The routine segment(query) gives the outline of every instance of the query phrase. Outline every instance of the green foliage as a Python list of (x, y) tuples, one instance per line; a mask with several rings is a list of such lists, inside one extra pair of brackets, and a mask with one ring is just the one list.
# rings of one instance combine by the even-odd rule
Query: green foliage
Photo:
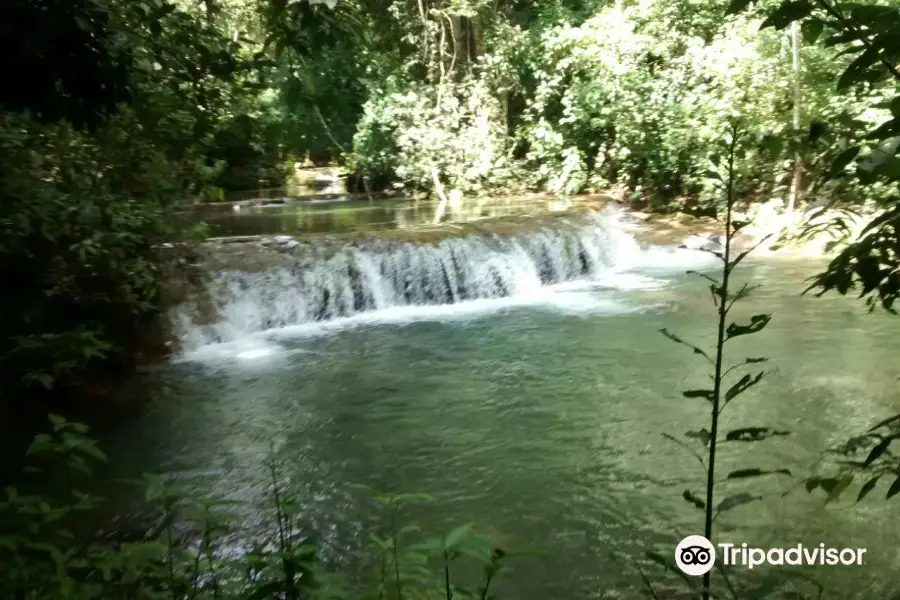
[[(20, 403), (29, 388), (63, 389), (83, 387), (102, 368), (117, 373), (130, 370), (141, 356), (163, 354), (164, 324), (160, 316), (166, 305), (166, 288), (189, 258), (169, 213), (196, 195), (221, 196), (210, 184), (224, 184), (240, 168), (253, 171), (246, 185), (283, 180), (283, 173), (272, 165), (282, 162), (281, 149), (261, 140), (253, 111), (266, 62), (251, 52), (232, 21), (163, 0), (131, 3), (114, 0), (85, 0), (43, 21), (50, 30), (35, 35), (31, 22), (18, 21), (2, 42), (20, 45), (11, 55), (25, 55), (29, 68), (58, 78), (50, 90), (36, 82), (8, 87), (0, 101), (0, 275), (14, 287), (0, 301), (6, 314), (15, 315), (0, 334), (0, 392), (4, 405)], [(78, 82), (49, 64), (44, 69), (28, 61), (56, 55), (55, 45), (65, 43), (73, 50), (66, 68), (79, 73)], [(57, 5), (49, 0), (23, 0), (12, 5), (9, 15), (23, 17)], [(246, 136), (227, 136), (238, 129), (250, 131)]]
[(49, 124), (64, 118), (79, 127), (85, 125), (96, 126), (104, 115), (114, 111), (117, 104), (130, 98), (128, 77), (132, 62), (128, 48), (118, 43), (116, 29), (110, 18), (109, 3), (104, 0), (12, 0), (4, 2), (0, 24), (0, 55), (15, 56), (17, 60), (10, 61), (4, 74), (5, 82), (0, 91), (0, 108), (16, 112), (27, 111)]
[(0, 277), (16, 284), (0, 299), (0, 309), (18, 317), (7, 321), (0, 340), (0, 377), (6, 395), (36, 384), (49, 388), (57, 382), (71, 383), (92, 363), (106, 359), (125, 361), (140, 345), (140, 336), (162, 307), (163, 243), (172, 239), (173, 232), (164, 212), (178, 197), (184, 171), (170, 161), (144, 132), (134, 113), (127, 110), (103, 123), (95, 135), (86, 135), (65, 124), (41, 125), (26, 116), (0, 115)]
[[(861, 140), (858, 124), (880, 118), (869, 106), (885, 97), (885, 86), (876, 83), (861, 91), (835, 93), (833, 84), (837, 71), (852, 64), (854, 58), (816, 46), (801, 47), (801, 72), (794, 73), (782, 29), (809, 8), (805, 2), (791, 2), (769, 19), (741, 15), (722, 21), (725, 4), (650, 2), (620, 5), (564, 2), (499, 4), (491, 22), (483, 18), (483, 3), (447, 7), (425, 1), (423, 14), (413, 6), (394, 3), (388, 12), (362, 26), (379, 27), (366, 42), (393, 39), (394, 45), (366, 55), (367, 98), (355, 135), (351, 163), (380, 188), (392, 182), (414, 190), (431, 190), (437, 181), (470, 193), (528, 188), (566, 194), (620, 187), (663, 208), (674, 202), (717, 203), (719, 198), (707, 171), (715, 139), (732, 117), (741, 116), (749, 137), (760, 141), (762, 150), (747, 156), (741, 168), (758, 183), (745, 194), (762, 200), (786, 196), (795, 165), (802, 171), (801, 184), (809, 199), (885, 200), (887, 191), (875, 182), (831, 177), (834, 159)], [(802, 94), (801, 127), (794, 129), (791, 85), (798, 76)], [(830, 34), (824, 23), (813, 20), (803, 31), (808, 44)], [(733, 2), (729, 13), (740, 13), (750, 2)], [(477, 43), (458, 39), (463, 29), (471, 32)], [(349, 14), (361, 6), (347, 1), (341, 4)]]
[(515, 174), (506, 152), (507, 146), (505, 132), (497, 123), (501, 107), (483, 81), (471, 80), (440, 88), (395, 83), (367, 103), (354, 143), (357, 167), (374, 180), (396, 180), (413, 191), (433, 188), (435, 175), (449, 187), (476, 194), (504, 187), (510, 190), (515, 184)]

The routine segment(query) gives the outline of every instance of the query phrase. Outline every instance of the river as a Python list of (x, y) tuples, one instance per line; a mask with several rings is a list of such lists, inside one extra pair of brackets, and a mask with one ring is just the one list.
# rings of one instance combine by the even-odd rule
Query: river
[[(634, 561), (651, 549), (669, 556), (682, 536), (702, 533), (702, 513), (681, 499), (683, 490), (703, 491), (703, 471), (691, 455), (662, 437), (702, 428), (708, 415), (704, 400), (683, 398), (680, 390), (703, 387), (710, 370), (698, 356), (662, 337), (661, 327), (707, 347), (714, 337), (715, 318), (706, 281), (684, 273), (687, 268), (710, 268), (705, 253), (639, 248), (613, 224), (598, 226), (605, 248), (625, 246), (631, 258), (551, 283), (454, 302), (396, 300), (321, 321), (298, 314), (271, 327), (227, 327), (226, 339), (197, 334), (184, 355), (144, 375), (142, 384), (154, 397), (143, 413), (102, 440), (114, 459), (108, 478), (153, 471), (177, 474), (204, 491), (246, 501), (262, 501), (266, 492), (265, 457), (273, 450), (302, 505), (305, 525), (323, 541), (325, 557), (353, 573), (366, 550), (375, 512), (355, 483), (391, 492), (427, 493), (435, 499), (409, 508), (405, 517), (435, 534), (472, 520), (477, 531), (502, 548), (539, 550), (546, 554), (522, 560), (498, 587), (501, 597), (528, 600), (632, 597), (639, 580)], [(815, 472), (825, 450), (900, 409), (895, 393), (897, 372), (891, 357), (898, 349), (894, 321), (848, 298), (802, 296), (804, 279), (823, 267), (822, 261), (772, 257), (747, 263), (736, 277), (762, 286), (736, 309), (736, 320), (762, 312), (774, 314), (766, 331), (730, 345), (729, 357), (769, 356), (768, 377), (723, 413), (724, 430), (765, 424), (792, 433), (757, 444), (722, 444), (718, 472), (753, 467), (790, 469), (794, 475), (720, 485), (720, 497), (745, 490), (764, 499), (723, 514), (715, 523), (720, 540), (765, 547), (804, 545), (867, 548), (865, 566), (820, 567), (801, 571), (821, 581), (830, 597), (886, 597), (899, 563), (900, 533), (886, 526), (892, 506), (874, 496), (858, 506), (846, 499), (824, 507), (822, 495), (797, 489), (798, 479)], [(734, 574), (736, 579), (759, 583), (774, 574), (770, 568)], [(272, 306), (245, 300), (228, 316), (270, 310)], [(111, 491), (124, 514), (136, 498), (124, 492)], [(259, 512), (245, 512), (247, 530), (262, 526)], [(662, 575), (651, 566), (641, 566), (654, 579)], [(508, 262), (527, 270), (528, 260)]]

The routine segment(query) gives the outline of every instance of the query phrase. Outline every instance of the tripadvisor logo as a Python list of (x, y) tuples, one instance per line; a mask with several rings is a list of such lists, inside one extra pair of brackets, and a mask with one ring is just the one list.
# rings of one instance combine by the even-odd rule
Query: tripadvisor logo
[[(822, 544), (812, 547), (807, 547), (802, 544), (787, 548), (771, 548), (767, 550), (760, 548), (750, 547), (745, 543), (738, 545), (730, 543), (719, 543), (719, 548), (723, 565), (728, 566), (740, 565), (749, 569), (766, 564), (778, 566), (823, 565), (864, 565), (863, 557), (868, 549), (862, 548), (831, 548)], [(678, 567), (687, 575), (696, 576), (704, 575), (713, 568), (717, 555), (716, 547), (705, 537), (695, 535), (684, 538), (675, 549), (675, 560)]]
[(687, 575), (696, 576), (704, 575), (713, 568), (716, 556), (716, 549), (709, 540), (702, 536), (694, 535), (685, 538), (676, 546), (675, 560), (678, 567)]

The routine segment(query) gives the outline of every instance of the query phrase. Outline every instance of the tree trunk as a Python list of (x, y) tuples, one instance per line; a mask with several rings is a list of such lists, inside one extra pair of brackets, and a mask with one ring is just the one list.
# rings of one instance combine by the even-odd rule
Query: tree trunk
[[(793, 87), (793, 113), (792, 124), (795, 135), (799, 135), (800, 129), (802, 92), (801, 87), (799, 21), (794, 21), (791, 26), (792, 65)], [(787, 209), (788, 215), (792, 215), (798, 200), (802, 166), (802, 158), (798, 150), (794, 158), (793, 173)]]
[(453, 56), (455, 62), (458, 61), (460, 69), (457, 71), (461, 74), (467, 71), (469, 66), (469, 48), (466, 19), (457, 15), (450, 15), (450, 19), (452, 27)]
[(432, 165), (431, 170), (434, 186), (440, 200), (434, 219), (433, 224), (437, 225), (442, 221), (448, 204), (448, 199), (444, 192), (443, 186), (440, 180), (436, 167)]

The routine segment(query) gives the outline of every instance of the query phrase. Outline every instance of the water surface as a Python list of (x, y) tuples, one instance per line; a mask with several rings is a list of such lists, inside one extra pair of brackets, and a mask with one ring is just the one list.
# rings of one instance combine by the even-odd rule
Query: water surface
[[(236, 211), (231, 204), (200, 206), (189, 215), (190, 220), (206, 222), (211, 235), (216, 237), (250, 235), (289, 235), (307, 233), (343, 233), (348, 232), (404, 229), (433, 224), (439, 202), (412, 198), (368, 200), (349, 197), (312, 200), (291, 199), (288, 203), (263, 206), (242, 206)], [(587, 197), (564, 199), (539, 199), (523, 197), (467, 199), (459, 205), (447, 206), (444, 220), (463, 222), (482, 218), (544, 213), (565, 210), (578, 204), (592, 201)]]
[[(669, 555), (680, 538), (701, 532), (703, 515), (680, 499), (684, 489), (702, 490), (701, 468), (689, 454), (660, 437), (665, 432), (677, 437), (706, 423), (705, 402), (681, 397), (680, 390), (705, 386), (708, 369), (700, 358), (661, 337), (663, 326), (698, 344), (710, 344), (715, 330), (707, 283), (664, 265), (606, 281), (556, 286), (540, 298), (492, 300), (442, 307), (402, 307), (323, 324), (315, 323), (268, 332), (235, 344), (220, 345), (147, 376), (157, 398), (136, 422), (107, 439), (120, 476), (147, 470), (191, 473), (201, 487), (242, 499), (259, 499), (266, 493), (262, 459), (273, 445), (304, 504), (309, 526), (324, 540), (327, 557), (340, 557), (352, 570), (371, 530), (372, 508), (351, 484), (362, 483), (385, 491), (429, 493), (436, 501), (407, 515), (435, 533), (470, 520), (499, 547), (544, 549), (549, 555), (524, 562), (503, 585), (507, 597), (528, 600), (634, 597), (637, 575), (630, 560), (651, 548)], [(896, 367), (888, 359), (899, 351), (894, 321), (841, 297), (802, 297), (803, 280), (822, 265), (814, 262), (773, 259), (746, 267), (738, 275), (762, 286), (735, 316), (766, 312), (775, 316), (764, 333), (733, 342), (731, 357), (769, 356), (770, 376), (723, 414), (723, 429), (764, 424), (793, 432), (757, 445), (724, 444), (719, 456), (720, 473), (746, 467), (789, 468), (799, 477), (813, 472), (823, 450), (900, 409), (896, 394)], [(763, 547), (818, 544), (867, 547), (867, 566), (812, 569), (832, 598), (886, 597), (898, 565), (899, 532), (890, 523), (892, 505), (874, 499), (856, 507), (846, 501), (823, 507), (823, 498), (801, 490), (781, 497), (795, 483), (788, 477), (722, 487), (722, 495), (747, 490), (766, 499), (729, 512), (716, 522), (721, 540)], [(250, 528), (261, 517), (248, 513)]]

